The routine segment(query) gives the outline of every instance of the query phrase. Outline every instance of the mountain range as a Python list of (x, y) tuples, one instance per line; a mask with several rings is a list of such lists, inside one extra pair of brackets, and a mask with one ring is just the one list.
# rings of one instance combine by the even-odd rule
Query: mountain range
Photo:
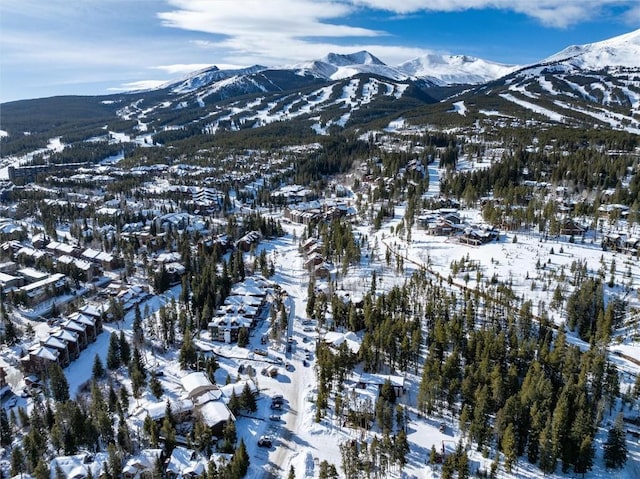
[(640, 29), (605, 41), (569, 47), (541, 61), (525, 66), (506, 65), (464, 55), (426, 55), (395, 66), (388, 65), (366, 50), (344, 55), (331, 52), (323, 58), (288, 66), (270, 67), (256, 65), (241, 69), (223, 70), (213, 67), (195, 72), (182, 79), (151, 90), (97, 97), (62, 97), (6, 103), (2, 105), (3, 155), (15, 151), (6, 147), (26, 132), (54, 136), (73, 125), (78, 136), (84, 127), (88, 136), (95, 136), (97, 126), (132, 136), (148, 131), (160, 143), (201, 133), (214, 134), (296, 122), (296, 129), (312, 134), (326, 134), (336, 128), (380, 128), (399, 118), (405, 123), (419, 125), (473, 126), (479, 123), (495, 125), (532, 122), (573, 126), (623, 129), (640, 134)]

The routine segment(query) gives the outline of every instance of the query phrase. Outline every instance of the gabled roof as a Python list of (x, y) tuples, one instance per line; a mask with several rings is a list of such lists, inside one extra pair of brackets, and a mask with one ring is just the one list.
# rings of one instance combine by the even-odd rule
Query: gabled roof
[(186, 392), (188, 397), (192, 399), (203, 394), (208, 391), (218, 389), (218, 387), (211, 382), (205, 374), (204, 372), (194, 372), (181, 378), (181, 383)]
[(236, 419), (224, 402), (220, 401), (210, 401), (200, 407), (199, 410), (202, 415), (204, 421), (209, 427), (213, 427), (223, 422)]

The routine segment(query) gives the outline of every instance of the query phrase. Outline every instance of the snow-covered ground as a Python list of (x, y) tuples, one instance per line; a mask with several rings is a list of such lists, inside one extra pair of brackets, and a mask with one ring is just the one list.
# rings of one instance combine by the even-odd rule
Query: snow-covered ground
[[(317, 478), (319, 462), (325, 460), (336, 465), (339, 471), (341, 462), (340, 444), (352, 439), (371, 438), (376, 430), (364, 432), (344, 427), (331, 411), (319, 422), (315, 421), (316, 382), (314, 345), (317, 332), (304, 327), (308, 281), (298, 243), (304, 232), (303, 226), (284, 223), (287, 236), (261, 243), (256, 254), (263, 248), (275, 266), (275, 274), (271, 279), (287, 293), (286, 304), (295, 347), (289, 353), (283, 348), (269, 349), (267, 358), (254, 354), (253, 348), (265, 348), (259, 342), (270, 326), (268, 319), (261, 323), (253, 334), (248, 349), (211, 341), (206, 332), (202, 333), (196, 344), (216, 352), (220, 368), (216, 373), (217, 384), (249, 377), (238, 372), (239, 365), (252, 365), (257, 372), (281, 358), (292, 366), (289, 371), (281, 367), (278, 375), (274, 378), (258, 374), (253, 377), (260, 391), (257, 411), (249, 417), (239, 417), (237, 421), (238, 436), (244, 440), (252, 463), (246, 477), (255, 479), (285, 477), (292, 465), (298, 478)], [(640, 265), (623, 255), (604, 251), (588, 235), (585, 242), (569, 242), (566, 236), (548, 240), (535, 233), (502, 233), (498, 241), (478, 247), (461, 245), (450, 238), (430, 235), (414, 225), (409, 242), (405, 234), (394, 233), (404, 214), (404, 207), (395, 206), (395, 216), (375, 232), (367, 225), (356, 227), (356, 233), (367, 239), (361, 264), (334, 278), (338, 290), (359, 298), (370, 288), (373, 271), (378, 277), (377, 290), (384, 291), (401, 284), (410, 273), (421, 266), (444, 279), (452, 275), (452, 288), (476, 287), (475, 273), (465, 282), (464, 272), (454, 276), (451, 270), (452, 261), (468, 260), (479, 265), (482, 282), (495, 275), (501, 281), (510, 281), (516, 294), (532, 300), (535, 315), (544, 309), (558, 325), (563, 322), (563, 311), (550, 308), (554, 285), (553, 276), (563, 270), (568, 276), (571, 263), (579, 259), (585, 261), (590, 272), (604, 268), (608, 276), (612, 259), (617, 260), (616, 284), (631, 284), (627, 292), (623, 286), (605, 288), (607, 299), (613, 294), (623, 294), (632, 306), (638, 307), (637, 289), (640, 282)], [(440, 478), (440, 472), (426, 464), (431, 446), (453, 452), (461, 436), (456, 418), (437, 416), (422, 417), (415, 408), (420, 377), (406, 374), (407, 393), (401, 400), (407, 407), (409, 417), (408, 432), (410, 451), (402, 478)], [(91, 364), (96, 353), (105, 364), (110, 332), (122, 329), (129, 335), (134, 316), (131, 310), (120, 324), (106, 324), (104, 333), (82, 353), (82, 357), (65, 369), (73, 397), (91, 377)], [(179, 379), (187, 373), (179, 369), (176, 351), (163, 353), (149, 349), (144, 352), (148, 368), (164, 372), (160, 379), (164, 389), (163, 401), (180, 399), (184, 394)], [(628, 436), (629, 460), (623, 471), (611, 472), (602, 468), (602, 446), (607, 431), (602, 427), (597, 436), (595, 466), (587, 477), (633, 479), (640, 477), (640, 446), (636, 440)], [(640, 343), (632, 327), (618, 332), (610, 349), (640, 361)], [(612, 354), (611, 359), (623, 373), (621, 380), (622, 391), (632, 383), (640, 372), (640, 367), (623, 357)], [(498, 478), (541, 478), (541, 472), (521, 458), (512, 475), (499, 471)], [(153, 313), (180, 293), (179, 285), (163, 295), (150, 297), (140, 308)], [(405, 258), (403, 274), (385, 265), (384, 251), (386, 247)], [(130, 411), (134, 428), (140, 427), (134, 414), (156, 400), (147, 392), (138, 400), (131, 400)], [(479, 469), (488, 470), (491, 461), (472, 448), (469, 452), (472, 473)], [(271, 421), (270, 397), (283, 394), (284, 405), (280, 421)], [(428, 170), (430, 181), (427, 197), (437, 196), (441, 171), (432, 164)], [(478, 210), (461, 210), (465, 221), (478, 224), (481, 220)], [(261, 435), (271, 435), (275, 441), (271, 448), (258, 448), (257, 441)], [(568, 340), (585, 348), (589, 347), (569, 332)], [(396, 470), (387, 475), (391, 478), (401, 477)], [(573, 477), (556, 473), (553, 478)], [(119, 378), (130, 388), (123, 373)], [(311, 355), (306, 367), (306, 349)]]

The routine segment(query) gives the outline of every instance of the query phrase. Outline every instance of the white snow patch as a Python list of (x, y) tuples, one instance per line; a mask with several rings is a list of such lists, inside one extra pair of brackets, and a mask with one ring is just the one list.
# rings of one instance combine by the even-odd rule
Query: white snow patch
[(564, 122), (565, 118), (563, 115), (518, 98), (510, 94), (500, 94), (501, 97), (516, 104), (541, 115), (545, 116), (554, 121), (560, 122)]
[(467, 108), (463, 101), (460, 101), (453, 103), (454, 110), (453, 111), (463, 116), (466, 116)]

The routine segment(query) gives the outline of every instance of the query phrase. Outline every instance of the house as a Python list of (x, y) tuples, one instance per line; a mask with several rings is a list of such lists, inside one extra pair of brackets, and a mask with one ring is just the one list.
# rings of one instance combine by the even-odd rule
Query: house
[(120, 261), (112, 254), (88, 248), (81, 253), (82, 258), (98, 265), (103, 269), (109, 271), (116, 269), (120, 266)]
[(186, 478), (199, 477), (206, 473), (206, 463), (204, 459), (198, 456), (196, 452), (190, 449), (180, 446), (175, 447), (167, 461), (166, 472), (166, 478), (171, 479)]
[(9, 290), (14, 288), (18, 288), (23, 285), (24, 281), (23, 278), (15, 276), (2, 272), (0, 272), (0, 289)]
[(60, 273), (56, 273), (50, 276), (45, 274), (45, 278), (41, 280), (28, 284), (19, 288), (19, 291), (24, 292), (28, 299), (30, 305), (35, 305), (48, 298), (59, 295), (68, 285), (66, 276)]
[(640, 248), (640, 237), (634, 236), (628, 236), (624, 241), (622, 245), (622, 251), (627, 254), (634, 256), (638, 255), (638, 252)]
[(313, 253), (308, 256), (308, 257), (304, 263), (304, 268), (309, 269), (321, 264), (325, 261), (322, 255), (318, 253)]
[(257, 245), (262, 238), (262, 234), (258, 231), (251, 231), (243, 236), (235, 243), (235, 247), (240, 250), (244, 252), (248, 252), (251, 250), (252, 246)]
[(153, 479), (156, 468), (157, 462), (163, 460), (163, 449), (144, 449), (127, 460), (123, 467), (122, 474), (124, 479)]
[(463, 244), (477, 246), (488, 243), (498, 237), (498, 231), (491, 229), (476, 229), (468, 227), (469, 228), (465, 228), (464, 233), (458, 237), (458, 241)]
[(28, 351), (28, 353), (20, 359), (21, 367), (25, 374), (39, 374), (54, 363), (59, 364), (60, 356), (60, 352), (56, 349), (51, 349), (44, 346), (37, 345)]
[(65, 243), (61, 243), (56, 241), (51, 241), (45, 245), (45, 249), (48, 253), (56, 257), (59, 257), (65, 255), (71, 256), (77, 258), (81, 256), (82, 250), (76, 246)]
[(56, 327), (49, 332), (50, 336), (58, 339), (64, 342), (66, 346), (68, 352), (69, 360), (72, 361), (79, 357), (81, 351), (79, 341), (79, 337), (77, 333), (72, 331)]
[(219, 387), (211, 382), (203, 372), (194, 372), (182, 378), (181, 383), (186, 392), (187, 396), (193, 403), (206, 424), (211, 428), (213, 434), (220, 437), (224, 428), (228, 421), (235, 421), (235, 417), (223, 401), (219, 401), (223, 394)]
[(311, 237), (301, 243), (301, 247), (304, 253), (307, 254), (318, 242), (317, 238)]
[(69, 319), (63, 321), (60, 325), (61, 328), (77, 335), (78, 339), (78, 344), (80, 351), (84, 350), (87, 346), (89, 341), (87, 334), (87, 327), (85, 324), (76, 322)]
[(181, 383), (189, 399), (195, 402), (202, 396), (207, 393), (213, 392), (217, 399), (221, 397), (222, 394), (218, 386), (211, 382), (204, 372), (194, 372), (181, 378)]
[(250, 329), (254, 323), (253, 320), (242, 315), (233, 315), (230, 314), (213, 318), (208, 324), (207, 329), (209, 330), (212, 340), (222, 341), (229, 343), (237, 341), (240, 329), (245, 328)]
[(186, 398), (185, 399), (171, 400), (155, 402), (144, 402), (134, 413), (141, 422), (148, 416), (155, 422), (160, 425), (162, 424), (167, 410), (167, 401), (169, 402), (172, 414), (177, 424), (191, 420), (194, 407), (194, 402)]
[(98, 478), (103, 477), (105, 464), (108, 464), (108, 452), (98, 452), (94, 454), (82, 453), (70, 456), (59, 456), (54, 458), (49, 465), (51, 471), (55, 476), (55, 471), (61, 471), (62, 476), (68, 479), (84, 479), (90, 476), (94, 478)]
[(99, 334), (96, 318), (93, 317), (80, 312), (74, 312), (67, 316), (70, 320), (83, 325), (86, 327), (87, 339), (88, 342), (94, 342)]
[(608, 233), (603, 237), (601, 245), (603, 250), (608, 251), (606, 250), (620, 251), (623, 243), (623, 239), (621, 235), (616, 233)]
[(313, 269), (314, 277), (319, 278), (328, 279), (331, 275), (331, 269), (327, 264), (323, 262), (323, 263), (316, 265)]
[(245, 386), (248, 386), (253, 395), (257, 397), (259, 394), (259, 390), (257, 386), (253, 380), (249, 379), (244, 379), (246, 380), (242, 380), (219, 387), (222, 393), (222, 399), (227, 405), (233, 393), (239, 397), (243, 393)]
[(333, 348), (339, 348), (342, 344), (346, 344), (348, 348), (353, 354), (357, 354), (359, 352), (361, 345), (361, 339), (353, 332), (343, 333), (331, 331), (325, 334), (323, 339), (325, 343), (326, 343)]
[(562, 223), (560, 227), (560, 234), (568, 236), (581, 236), (586, 232), (586, 228), (585, 228), (578, 224), (571, 218), (566, 218)]
[(40, 342), (40, 345), (50, 350), (56, 350), (58, 353), (58, 362), (63, 368), (70, 364), (70, 360), (69, 351), (66, 343), (62, 340), (53, 336), (49, 336), (46, 340)]
[(228, 422), (237, 420), (234, 415), (223, 401), (216, 400), (212, 400), (198, 406), (197, 410), (201, 416), (204, 422), (211, 430), (213, 435), (217, 437), (222, 437), (224, 428)]
[(366, 373), (361, 373), (356, 380), (356, 387), (363, 389), (371, 385), (377, 386), (379, 391), (386, 382), (389, 381), (397, 397), (399, 397), (406, 392), (405, 382), (405, 378), (401, 376)]

